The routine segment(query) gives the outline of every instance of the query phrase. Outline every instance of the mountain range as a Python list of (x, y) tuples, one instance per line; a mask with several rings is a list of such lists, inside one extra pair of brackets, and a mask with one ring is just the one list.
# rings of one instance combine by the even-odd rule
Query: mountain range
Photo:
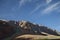
[(22, 21), (24, 20), (20, 21), (8, 20), (0, 20), (0, 40), (7, 39), (7, 38), (10, 39), (14, 38), (15, 36), (28, 34), (37, 35), (49, 36), (48, 35), (60, 36), (60, 33), (55, 30), (52, 29), (45, 26), (33, 23), (32, 23), (28, 21)]

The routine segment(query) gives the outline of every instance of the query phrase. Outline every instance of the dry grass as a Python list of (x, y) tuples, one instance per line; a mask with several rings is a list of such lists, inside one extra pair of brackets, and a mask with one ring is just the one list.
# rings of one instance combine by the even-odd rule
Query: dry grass
[(52, 39), (60, 39), (60, 36), (55, 36), (51, 35), (47, 36), (37, 35), (30, 35), (26, 34), (28, 35), (17, 36), (14, 40), (38, 40), (45, 39), (43, 40)]

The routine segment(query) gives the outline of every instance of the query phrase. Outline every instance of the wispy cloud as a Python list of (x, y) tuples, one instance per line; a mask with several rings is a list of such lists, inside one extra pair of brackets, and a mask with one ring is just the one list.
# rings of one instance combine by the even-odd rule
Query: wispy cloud
[(32, 14), (38, 10), (41, 6), (42, 5), (38, 5), (30, 14)]
[(60, 10), (57, 11), (60, 13)]
[(25, 4), (26, 0), (20, 0), (19, 4), (19, 8), (20, 7)]
[(46, 0), (46, 3), (48, 4), (53, 0)]
[(42, 11), (42, 14), (48, 14), (53, 11), (57, 9), (58, 9), (59, 6), (57, 5), (60, 4), (60, 2), (58, 2), (54, 4), (49, 6)]
[(20, 0), (19, 3), (19, 7), (20, 7), (26, 4), (26, 2), (31, 2), (33, 0)]

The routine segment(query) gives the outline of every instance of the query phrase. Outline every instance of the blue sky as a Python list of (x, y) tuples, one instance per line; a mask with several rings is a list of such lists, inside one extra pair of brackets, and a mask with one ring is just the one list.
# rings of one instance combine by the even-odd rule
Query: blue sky
[(60, 0), (0, 0), (0, 19), (13, 20), (24, 20), (28, 21), (39, 24), (44, 25), (50, 28), (55, 29), (59, 31), (60, 31)]

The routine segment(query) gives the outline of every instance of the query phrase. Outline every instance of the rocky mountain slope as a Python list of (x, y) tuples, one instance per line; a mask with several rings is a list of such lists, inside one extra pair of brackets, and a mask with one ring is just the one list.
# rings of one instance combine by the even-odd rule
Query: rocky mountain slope
[(53, 35), (57, 35), (58, 36), (59, 35), (56, 31), (44, 26), (32, 23), (31, 23), (27, 21), (23, 21), (19, 22), (19, 24), (20, 28), (21, 27), (23, 32), (25, 33), (23, 34), (36, 34), (40, 35), (38, 34), (42, 35), (46, 35), (50, 34)]
[(8, 40), (13, 38), (18, 35), (29, 34), (37, 35), (41, 35), (45, 36), (52, 35), (59, 36), (59, 34), (55, 31), (51, 29), (41, 25), (30, 23), (32, 22), (24, 21), (17, 21), (9, 20), (11, 21), (7, 20), (0, 20), (0, 40), (2, 40), (8, 38)]

